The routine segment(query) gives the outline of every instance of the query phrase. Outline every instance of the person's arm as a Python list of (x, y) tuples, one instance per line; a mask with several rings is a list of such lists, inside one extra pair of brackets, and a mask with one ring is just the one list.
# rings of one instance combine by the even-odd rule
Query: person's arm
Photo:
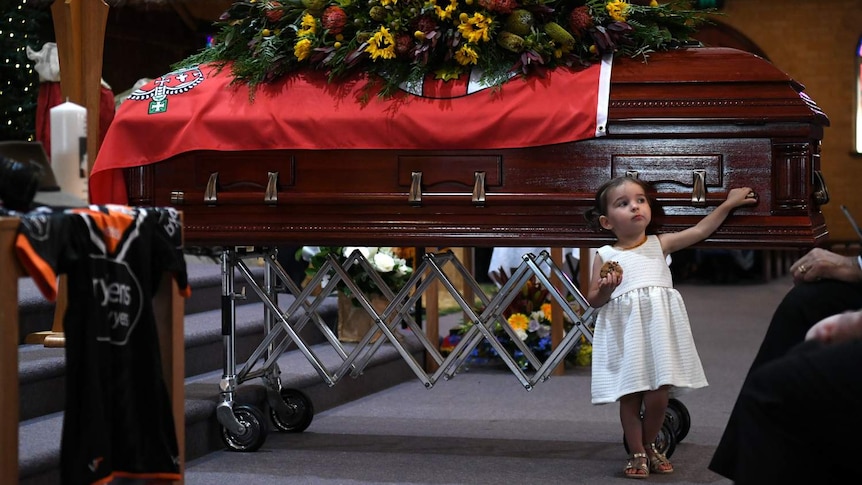
[(608, 302), (615, 288), (621, 283), (622, 275), (615, 271), (609, 272), (605, 277), (601, 277), (601, 269), (604, 263), (599, 255), (596, 254), (593, 264), (591, 282), (587, 295), (587, 299), (591, 307), (596, 308), (602, 306)]
[(862, 311), (852, 311), (838, 314), (828, 317), (820, 321), (809, 329), (806, 335), (806, 340), (818, 340), (825, 343), (834, 343), (843, 342), (852, 339), (858, 339), (862, 338)]
[(753, 192), (749, 187), (731, 189), (726, 200), (694, 226), (678, 232), (661, 234), (659, 236), (664, 253), (669, 254), (684, 249), (705, 239), (717, 230), (733, 209), (745, 205), (751, 205), (757, 203), (757, 198), (752, 196)]
[(814, 248), (794, 263), (790, 268), (795, 282), (812, 281), (823, 279), (833, 279), (852, 283), (862, 281), (862, 269), (859, 258), (855, 256), (843, 256), (821, 248)]

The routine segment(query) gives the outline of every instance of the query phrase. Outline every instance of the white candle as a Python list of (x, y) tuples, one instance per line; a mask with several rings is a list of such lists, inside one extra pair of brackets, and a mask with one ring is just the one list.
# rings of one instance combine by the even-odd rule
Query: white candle
[(87, 112), (86, 108), (67, 101), (50, 109), (51, 155), (51, 166), (60, 189), (74, 196), (79, 197), (84, 201), (88, 201), (87, 171), (88, 167), (87, 156), (86, 124)]

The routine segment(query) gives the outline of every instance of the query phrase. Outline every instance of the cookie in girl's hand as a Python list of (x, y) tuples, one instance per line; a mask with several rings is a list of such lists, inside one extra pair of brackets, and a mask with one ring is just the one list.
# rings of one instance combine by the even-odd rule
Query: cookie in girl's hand
[(615, 261), (609, 261), (604, 263), (600, 270), (600, 277), (605, 278), (610, 272), (615, 272), (622, 276), (623, 270), (621, 266)]

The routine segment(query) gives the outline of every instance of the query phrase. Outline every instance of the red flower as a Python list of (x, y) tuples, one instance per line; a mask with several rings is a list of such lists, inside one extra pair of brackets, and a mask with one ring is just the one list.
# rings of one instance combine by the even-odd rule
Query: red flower
[(434, 31), (437, 27), (437, 23), (432, 17), (425, 15), (421, 15), (416, 22), (416, 30), (426, 33)]
[(283, 17), (284, 13), (282, 9), (282, 4), (277, 1), (270, 1), (265, 6), (265, 15), (269, 21), (274, 23), (279, 21)]
[(330, 6), (324, 10), (321, 19), (322, 26), (334, 35), (340, 34), (343, 30), (347, 22), (347, 17), (343, 9), (337, 6)]
[(590, 28), (593, 26), (593, 20), (589, 13), (587, 6), (580, 6), (573, 9), (569, 17), (569, 26), (572, 33), (579, 37)]
[(505, 14), (510, 14), (514, 9), (518, 7), (518, 4), (516, 0), (479, 0), (479, 5), (484, 8), (490, 11)]
[(407, 55), (413, 46), (413, 40), (411, 35), (405, 33), (401, 33), (396, 36), (395, 43), (395, 50), (397, 55), (402, 56)]

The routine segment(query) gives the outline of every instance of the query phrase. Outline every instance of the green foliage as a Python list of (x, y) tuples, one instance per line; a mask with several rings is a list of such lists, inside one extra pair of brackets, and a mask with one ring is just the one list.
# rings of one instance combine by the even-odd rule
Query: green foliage
[[(705, 21), (705, 11), (691, 9), (689, 0), (672, 0), (651, 6), (612, 0), (302, 0), (258, 0), (237, 2), (217, 21), (220, 31), (213, 46), (177, 64), (176, 68), (211, 62), (230, 69), (237, 82), (248, 83), (251, 88), (303, 68), (325, 70), (332, 81), (359, 74), (370, 74), (380, 78), (369, 83), (382, 96), (390, 95), (401, 85), (432, 75), (443, 80), (457, 79), (475, 67), (482, 69), (484, 81), (497, 86), (517, 75), (543, 75), (547, 70), (561, 67), (580, 68), (596, 62), (606, 54), (639, 56), (684, 45), (699, 24)], [(533, 23), (526, 27), (507, 22), (515, 9), (530, 11)], [(517, 36), (506, 28), (519, 31)]]

